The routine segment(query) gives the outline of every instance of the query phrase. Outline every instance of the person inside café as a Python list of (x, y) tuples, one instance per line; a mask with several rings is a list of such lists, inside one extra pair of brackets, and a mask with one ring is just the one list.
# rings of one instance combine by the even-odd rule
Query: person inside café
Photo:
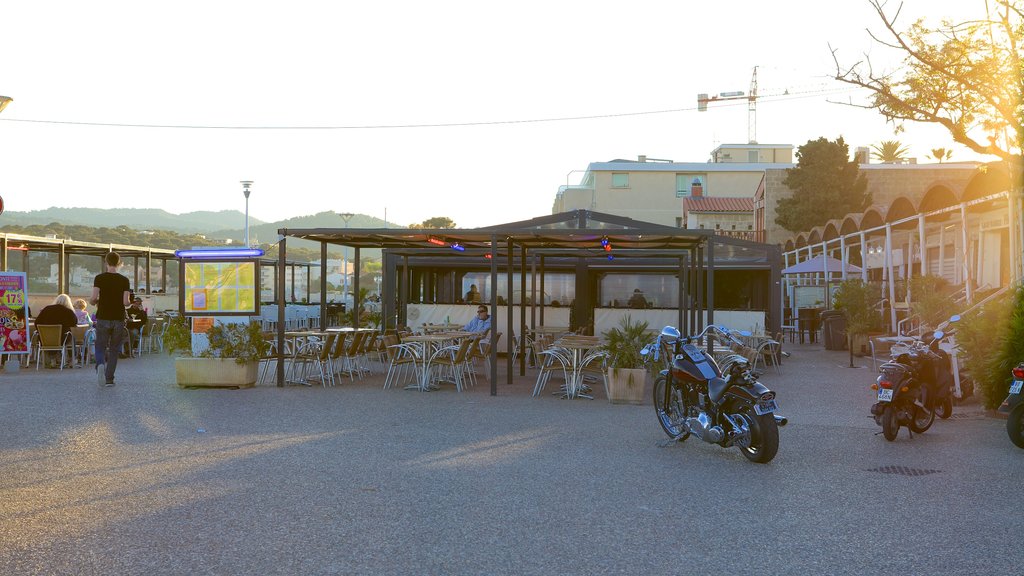
[(475, 284), (471, 284), (469, 291), (465, 295), (465, 302), (470, 304), (477, 303), (481, 303), (482, 299), (481, 294)]
[(642, 292), (639, 288), (635, 288), (628, 302), (628, 307), (634, 309), (644, 309), (649, 307), (649, 304)]
[[(141, 297), (135, 296), (131, 304), (126, 310), (126, 324), (131, 342), (138, 343), (140, 333), (148, 321), (148, 315), (143, 306), (143, 302)], [(127, 347), (125, 354), (127, 356)]]

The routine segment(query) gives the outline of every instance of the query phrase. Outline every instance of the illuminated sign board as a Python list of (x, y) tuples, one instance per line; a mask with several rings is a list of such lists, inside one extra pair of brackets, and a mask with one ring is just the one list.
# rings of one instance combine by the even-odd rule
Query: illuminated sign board
[(181, 260), (183, 282), (181, 310), (184, 315), (206, 316), (259, 315), (259, 266), (257, 260)]

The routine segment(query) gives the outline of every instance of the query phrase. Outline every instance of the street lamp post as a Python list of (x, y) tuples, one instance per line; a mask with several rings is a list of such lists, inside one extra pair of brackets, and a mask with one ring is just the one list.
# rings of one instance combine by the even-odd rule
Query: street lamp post
[(250, 187), (253, 183), (253, 181), (239, 181), (243, 186), (243, 191), (245, 198), (245, 230), (244, 239), (246, 248), (250, 248), (249, 235), (248, 201), (250, 193)]
[[(342, 300), (344, 303), (348, 290), (347, 257), (347, 245), (343, 245), (343, 269), (342, 273), (343, 287)], [(349, 221), (355, 214), (346, 212), (344, 213), (339, 213), (339, 215), (343, 220), (345, 224), (345, 229), (347, 230), (349, 225)], [(355, 306), (355, 296), (353, 299), (353, 306)]]

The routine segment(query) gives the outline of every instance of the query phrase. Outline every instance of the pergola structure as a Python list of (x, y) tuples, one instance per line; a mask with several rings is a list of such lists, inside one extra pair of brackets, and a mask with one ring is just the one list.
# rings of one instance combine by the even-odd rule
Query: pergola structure
[[(95, 256), (101, 260), (110, 251), (117, 252), (125, 262), (132, 258), (132, 273), (128, 276), (133, 279), (132, 285), (141, 293), (140, 275), (145, 277), (145, 286), (144, 293), (154, 293), (154, 286), (152, 274), (154, 260), (161, 262), (159, 290), (166, 292), (167, 282), (167, 261), (176, 261), (174, 250), (106, 243), (97, 243), (5, 233), (0, 233), (0, 270), (7, 270), (10, 256), (9, 251), (21, 252), (23, 260), (22, 269), (29, 272), (29, 255), (32, 251), (56, 254), (58, 267), (58, 293), (70, 293), (70, 256), (75, 255)], [(141, 274), (144, 269), (147, 273)], [(139, 267), (142, 260), (143, 266)]]
[[(732, 269), (758, 270), (767, 273), (769, 331), (777, 332), (781, 327), (781, 252), (778, 247), (717, 235), (711, 230), (687, 230), (582, 209), (528, 220), (474, 229), (356, 229), (352, 228), (280, 229), (279, 260), (286, 260), (286, 241), (290, 237), (319, 242), (324, 262), (329, 244), (354, 247), (356, 271), (362, 248), (383, 248), (382, 293), (395, 296), (382, 299), (386, 329), (404, 320), (404, 309), (409, 300), (409, 269), (432, 262), (489, 259), (492, 316), (497, 313), (499, 269), (506, 273), (509, 287), (513, 285), (513, 272), (542, 269), (553, 262), (576, 270), (577, 278), (585, 278), (588, 268), (598, 266), (637, 270), (671, 270), (679, 281), (678, 324), (684, 333), (695, 333), (714, 320), (715, 270)], [(595, 305), (588, 298), (589, 291), (578, 289), (574, 309), (584, 314)], [(491, 395), (497, 394), (497, 349), (491, 348)], [(284, 303), (279, 295), (278, 342), (284, 341)], [(512, 339), (506, 339), (509, 384), (512, 378)], [(519, 332), (521, 338), (526, 330), (525, 307), (520, 307)], [(284, 361), (278, 361), (278, 385), (284, 385)], [(321, 325), (326, 325), (326, 302), (321, 302)], [(507, 326), (515, 326), (512, 307), (508, 307)], [(602, 239), (614, 246), (609, 261)], [(520, 274), (521, 293), (526, 295), (525, 274)], [(358, 301), (352, 312), (354, 324), (358, 325)], [(326, 293), (325, 276), (321, 274), (321, 293)], [(353, 292), (359, 295), (359, 281), (357, 273)], [(490, 339), (496, 338), (496, 325), (492, 323)], [(525, 371), (525, 359), (520, 356), (520, 371)], [(280, 284), (278, 294), (285, 292)]]

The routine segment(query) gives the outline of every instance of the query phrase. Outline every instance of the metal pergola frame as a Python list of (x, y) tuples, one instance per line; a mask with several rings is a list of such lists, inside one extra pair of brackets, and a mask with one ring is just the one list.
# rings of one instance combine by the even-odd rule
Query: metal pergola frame
[[(742, 262), (741, 268), (766, 270), (770, 272), (769, 330), (776, 332), (781, 329), (781, 251), (780, 247), (719, 235), (711, 230), (681, 229), (588, 210), (577, 210), (501, 225), (472, 229), (357, 229), (343, 228), (279, 229), (279, 262), (285, 263), (288, 237), (320, 242), (323, 262), (329, 244), (354, 247), (354, 265), (359, 269), (360, 248), (379, 248), (384, 250), (381, 293), (398, 294), (397, 306), (403, 309), (408, 302), (408, 282), (402, 282), (413, 258), (455, 258), (490, 255), (491, 287), (490, 302), (492, 317), (497, 314), (497, 282), (499, 262), (503, 260), (510, 288), (516, 265), (523, 270), (530, 258), (574, 259), (577, 270), (588, 268), (585, 258), (604, 253), (600, 243), (604, 237), (612, 244), (618, 267), (640, 270), (676, 270), (679, 281), (678, 323), (685, 332), (703, 329), (703, 310), (709, 323), (714, 323), (714, 271), (731, 265), (720, 266), (719, 262)], [(277, 384), (284, 386), (283, 340), (284, 324), (283, 280), (279, 279)], [(497, 347), (491, 347), (491, 395), (497, 395)], [(511, 384), (513, 342), (509, 337), (506, 341), (507, 363), (507, 383)], [(383, 300), (385, 317), (396, 311), (393, 297)], [(352, 310), (354, 326), (359, 324), (357, 300)], [(507, 326), (514, 326), (512, 305), (508, 307)], [(327, 314), (326, 303), (321, 301), (322, 326)], [(520, 306), (520, 326), (525, 325), (525, 307)], [(355, 277), (353, 292), (359, 294), (359, 273)], [(492, 322), (490, 339), (496, 339), (497, 325)], [(759, 259), (742, 255), (755, 251), (763, 255)], [(520, 371), (525, 372), (525, 355), (520, 355)], [(325, 293), (325, 276), (321, 275), (321, 293)], [(463, 249), (457, 252), (451, 248), (456, 244)], [(519, 278), (525, 285), (525, 273)]]
[(166, 292), (167, 261), (177, 261), (173, 250), (108, 243), (98, 243), (7, 233), (0, 233), (0, 270), (7, 270), (9, 262), (9, 250), (23, 251), (24, 267), (28, 271), (28, 256), (31, 252), (56, 253), (58, 261), (58, 280), (57, 293), (70, 293), (70, 280), (68, 272), (69, 256), (74, 255), (94, 256), (102, 258), (111, 251), (117, 252), (125, 262), (129, 258), (133, 259), (133, 288), (139, 291), (140, 273), (139, 259), (145, 259), (146, 280), (145, 293), (153, 293), (152, 266), (154, 260), (162, 261), (160, 289)]

